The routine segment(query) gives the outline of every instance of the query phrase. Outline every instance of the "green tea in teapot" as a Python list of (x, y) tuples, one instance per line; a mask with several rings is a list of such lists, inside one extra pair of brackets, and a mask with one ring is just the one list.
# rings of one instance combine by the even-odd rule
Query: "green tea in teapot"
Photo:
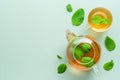
[(71, 65), (76, 68), (82, 70), (87, 70), (91, 69), (91, 67), (95, 65), (99, 60), (100, 56), (100, 47), (96, 41), (90, 36), (79, 36), (77, 37), (76, 37), (69, 42), (67, 49), (67, 55), (68, 61), (70, 64)]

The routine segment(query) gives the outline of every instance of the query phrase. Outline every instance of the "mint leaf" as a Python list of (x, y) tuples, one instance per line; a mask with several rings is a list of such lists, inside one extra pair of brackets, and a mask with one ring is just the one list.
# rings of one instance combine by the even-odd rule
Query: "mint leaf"
[(66, 8), (68, 12), (72, 12), (73, 9), (72, 8), (71, 4), (68, 4), (66, 7)]
[(110, 20), (108, 19), (104, 19), (100, 22), (103, 24), (107, 24), (105, 25), (110, 24)]
[(75, 48), (74, 53), (74, 55), (75, 59), (79, 60), (84, 54), (84, 53), (81, 49), (79, 45)]
[(110, 24), (110, 20), (109, 19), (105, 19), (100, 16), (94, 16), (91, 21), (93, 21), (91, 22), (97, 25), (104, 24), (108, 25), (106, 24)]
[(116, 48), (116, 44), (115, 44), (114, 40), (112, 40), (108, 35), (105, 39), (105, 46), (108, 51), (111, 51), (115, 49)]
[(67, 68), (66, 64), (60, 64), (57, 69), (57, 71), (60, 75), (61, 74), (65, 72)]
[(100, 16), (94, 16), (92, 19), (92, 23), (97, 24), (95, 25), (100, 25), (102, 17)]
[(61, 59), (63, 58), (59, 55), (57, 55), (58, 60), (59, 59)]
[(114, 64), (113, 60), (110, 61), (104, 64), (103, 68), (105, 69), (103, 70), (109, 71), (113, 68)]
[(88, 57), (82, 57), (81, 61), (83, 66), (90, 67), (92, 67), (95, 63), (95, 62), (92, 58)]
[(83, 22), (85, 13), (83, 9), (81, 8), (79, 9), (73, 14), (72, 19), (72, 23), (74, 26), (78, 26), (82, 24)]
[(91, 49), (91, 45), (87, 43), (82, 43), (81, 48), (84, 52), (85, 53), (89, 53), (89, 52)]

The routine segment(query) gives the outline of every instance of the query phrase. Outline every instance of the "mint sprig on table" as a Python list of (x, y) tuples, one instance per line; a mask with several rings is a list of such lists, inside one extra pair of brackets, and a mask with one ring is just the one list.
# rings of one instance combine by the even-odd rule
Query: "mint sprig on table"
[(116, 48), (116, 44), (114, 40), (108, 36), (105, 38), (105, 46), (108, 51), (111, 51), (115, 49)]
[(103, 70), (109, 71), (113, 68), (114, 64), (113, 60), (110, 61), (105, 63), (103, 67), (105, 69)]
[(67, 68), (66, 64), (63, 63), (59, 65), (57, 69), (57, 71), (60, 75), (61, 74), (65, 72)]
[(75, 12), (72, 16), (72, 23), (74, 26), (78, 26), (82, 24), (83, 23), (85, 14), (84, 9), (80, 8), (76, 11)]
[[(108, 51), (113, 51), (116, 47), (116, 43), (115, 42), (111, 37), (107, 36), (106, 35), (105, 42), (105, 46)], [(114, 64), (113, 60), (112, 60), (108, 62), (106, 62), (103, 66), (104, 70), (109, 71), (113, 68)]]
[[(64, 63), (60, 64), (59, 64), (57, 68), (57, 73), (60, 74), (64, 73), (66, 71), (67, 67), (68, 66)], [(63, 58), (59, 55), (57, 55), (58, 60), (59, 59), (61, 59)]]
[(97, 25), (104, 24), (106, 24), (104, 25), (110, 24), (110, 20), (108, 19), (103, 18), (100, 16), (94, 16), (91, 21), (93, 21), (91, 22)]

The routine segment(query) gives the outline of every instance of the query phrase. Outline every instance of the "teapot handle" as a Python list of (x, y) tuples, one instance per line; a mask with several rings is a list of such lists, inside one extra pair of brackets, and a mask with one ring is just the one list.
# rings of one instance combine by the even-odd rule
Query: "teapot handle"
[(98, 79), (99, 80), (104, 80), (103, 76), (97, 65), (93, 66), (93, 73), (96, 74), (96, 75)]
[(67, 32), (66, 37), (68, 41), (68, 42), (77, 36), (72, 32), (70, 30), (66, 30), (66, 34)]

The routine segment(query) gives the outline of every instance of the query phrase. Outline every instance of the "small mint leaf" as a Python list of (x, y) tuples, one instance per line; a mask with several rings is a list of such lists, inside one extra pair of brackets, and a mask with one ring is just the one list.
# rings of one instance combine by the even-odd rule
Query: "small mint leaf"
[(103, 67), (105, 69), (103, 70), (109, 71), (113, 68), (114, 64), (113, 60), (110, 61), (105, 63)]
[(63, 58), (59, 55), (57, 55), (58, 60), (59, 59), (61, 59)]
[(57, 71), (60, 75), (61, 74), (65, 72), (67, 68), (66, 64), (62, 63), (64, 64), (60, 64), (57, 69)]
[(66, 7), (66, 8), (68, 12), (72, 12), (73, 9), (72, 8), (71, 4), (68, 4)]

